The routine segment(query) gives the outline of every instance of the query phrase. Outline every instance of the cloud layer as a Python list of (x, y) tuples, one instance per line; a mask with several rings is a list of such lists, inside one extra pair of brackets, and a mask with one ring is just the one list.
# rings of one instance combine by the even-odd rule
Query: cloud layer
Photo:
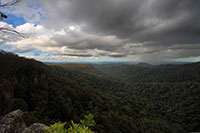
[[(57, 1), (37, 0), (32, 0), (28, 1), (23, 1), (16, 6), (15, 9), (6, 11), (24, 17), (28, 23), (16, 28), (17, 30), (33, 34), (34, 32), (34, 37), (11, 42), (8, 43), (20, 49), (25, 47), (30, 50), (35, 48), (42, 52), (49, 52), (56, 56), (87, 57), (91, 57), (108, 56), (117, 58), (122, 57), (127, 57), (131, 56), (133, 60), (137, 58), (142, 61), (146, 61), (153, 62), (177, 58), (200, 57), (200, 1), (198, 0), (119, 0), (61, 0)], [(37, 27), (30, 23), (38, 23)], [(158, 59), (159, 55), (162, 59)]]

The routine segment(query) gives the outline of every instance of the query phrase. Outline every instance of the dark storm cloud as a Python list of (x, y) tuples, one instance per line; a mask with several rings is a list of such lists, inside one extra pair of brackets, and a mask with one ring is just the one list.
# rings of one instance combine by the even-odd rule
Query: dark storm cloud
[(86, 23), (85, 31), (92, 32), (96, 34), (116, 35), (120, 38), (129, 38), (134, 41), (145, 42), (151, 41), (152, 42), (160, 42), (163, 46), (165, 43), (170, 45), (176, 43), (195, 43), (200, 42), (200, 14), (199, 16), (200, 8), (200, 0), (136, 0), (74, 0), (69, 2), (70, 6), (69, 12), (68, 10), (66, 10), (67, 18), (71, 21), (77, 23)]
[[(120, 38), (128, 38), (135, 42), (153, 42), (157, 45), (189, 44), (194, 43), (200, 43), (200, 1), (198, 0), (68, 0), (61, 6), (60, 10), (56, 11), (59, 18), (68, 22), (76, 24), (85, 24), (84, 31), (95, 34), (111, 35), (115, 35)], [(59, 1), (57, 7), (61, 4)]]
[(124, 57), (125, 57), (125, 55), (108, 55), (111, 57), (117, 57), (115, 58), (119, 57), (117, 58)]
[[(89, 56), (104, 55), (114, 57), (121, 57), (130, 55), (145, 54), (145, 55), (152, 54), (151, 60), (154, 58), (152, 53), (166, 54), (166, 57), (181, 57), (200, 56), (199, 50), (200, 48), (200, 0), (60, 0), (56, 1), (38, 0), (47, 12), (44, 13), (47, 19), (46, 22), (43, 26), (55, 29), (64, 29), (65, 34), (61, 35), (55, 35), (49, 39), (57, 43), (52, 43), (52, 47), (64, 47), (81, 52), (74, 55), (83, 56), (81, 53), (84, 53)], [(88, 50), (101, 50), (98, 54), (94, 55), (86, 52)], [(79, 27), (78, 30), (70, 30), (66, 28), (68, 26), (75, 26)], [(65, 53), (66, 55), (73, 56), (71, 53)]]
[(101, 36), (90, 34), (89, 34), (82, 32), (74, 31), (72, 31), (67, 33), (64, 35), (60, 35), (54, 36), (50, 39), (58, 43), (58, 45), (65, 46), (66, 46), (71, 49), (85, 50), (88, 49), (96, 49), (108, 51), (114, 51), (122, 47), (129, 40), (121, 40), (119, 39), (115, 36), (109, 35), (111, 36)]
[(138, 0), (83, 0), (73, 0), (75, 1), (71, 2), (70, 9), (69, 19), (77, 23), (84, 23), (86, 24), (85, 31), (92, 32), (97, 34), (116, 35), (124, 37), (133, 33), (136, 32), (143, 30), (144, 28), (139, 22), (141, 18), (138, 15), (140, 9), (144, 3), (143, 3)]

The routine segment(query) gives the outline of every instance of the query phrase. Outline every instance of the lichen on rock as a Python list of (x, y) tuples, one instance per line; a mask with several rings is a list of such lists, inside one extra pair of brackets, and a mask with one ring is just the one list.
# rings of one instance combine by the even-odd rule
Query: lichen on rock
[(16, 110), (12, 112), (11, 112), (0, 119), (0, 133), (43, 133), (45, 128), (47, 128), (47, 126), (43, 124), (39, 123), (35, 123), (28, 127), (26, 125), (23, 119), (23, 114), (22, 110), (18, 109), (19, 110)]
[(12, 112), (4, 116), (0, 121), (0, 133), (21, 133), (26, 127), (26, 125), (23, 119), (23, 114), (22, 110), (18, 109), (18, 110)]
[(22, 133), (43, 133), (44, 131), (47, 127), (46, 125), (39, 123), (35, 123), (33, 124), (24, 130)]

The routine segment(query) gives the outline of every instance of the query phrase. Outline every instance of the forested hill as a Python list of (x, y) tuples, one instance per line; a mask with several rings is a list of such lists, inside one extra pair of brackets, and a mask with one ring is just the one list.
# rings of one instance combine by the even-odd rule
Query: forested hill
[(57, 65), (49, 66), (37, 61), (20, 57), (14, 54), (1, 51), (0, 56), (0, 115), (3, 115), (13, 110), (20, 109), (24, 110), (24, 119), (28, 125), (37, 122), (43, 123), (48, 125), (60, 121), (70, 123), (71, 119), (76, 122), (83, 118), (84, 115), (91, 113), (93, 114), (96, 125), (93, 130), (99, 132), (119, 133), (122, 132), (174, 132), (195, 131), (199, 131), (199, 96), (199, 83), (190, 82), (177, 84), (157, 83), (140, 84), (139, 82), (136, 84), (128, 84), (123, 80), (119, 81), (121, 75), (116, 80), (113, 75), (109, 75), (106, 71), (102, 72), (102, 70), (90, 65), (72, 65), (72, 64), (61, 66)]
[(128, 95), (135, 95), (139, 96), (158, 107), (159, 111), (158, 111), (162, 116), (171, 121), (181, 124), (183, 128), (187, 131), (200, 131), (200, 101), (200, 63), (199, 62), (195, 63), (178, 65), (157, 65), (159, 66), (141, 65), (115, 64), (116, 65), (110, 64), (105, 64), (95, 65), (96, 68), (113, 77), (118, 79), (122, 82), (126, 83), (130, 87), (126, 90)]
[(83, 85), (75, 81), (70, 79), (70, 77), (65, 76), (65, 72), (67, 75), (71, 75), (70, 71), (59, 69), (49, 67), (40, 62), (30, 59), (23, 58), (11, 53), (0, 52), (0, 88), (1, 94), (0, 107), (0, 113), (1, 115), (6, 113), (17, 108), (20, 108), (29, 113), (28, 117), (33, 116), (33, 121), (41, 118), (45, 122), (50, 122), (50, 120), (66, 120), (73, 119), (78, 120), (86, 111), (88, 107), (88, 103), (91, 102), (91, 104), (98, 105), (102, 103), (102, 97), (99, 91), (94, 89), (87, 85)]
[(133, 83), (146, 83), (155, 82), (164, 83), (169, 82), (173, 83), (178, 82), (199, 82), (200, 80), (200, 63), (191, 63), (193, 64), (173, 65), (160, 65), (156, 66), (146, 65), (132, 65), (124, 64), (113, 66), (114, 65), (105, 64), (95, 65), (96, 68), (112, 76), (127, 82), (127, 81)]
[(97, 69), (91, 64), (75, 63), (66, 63), (64, 64), (47, 64), (50, 66), (56, 66), (64, 68), (70, 71), (79, 72), (86, 74), (88, 74), (97, 76), (101, 77), (102, 76), (106, 77), (104, 76), (110, 77), (110, 76)]

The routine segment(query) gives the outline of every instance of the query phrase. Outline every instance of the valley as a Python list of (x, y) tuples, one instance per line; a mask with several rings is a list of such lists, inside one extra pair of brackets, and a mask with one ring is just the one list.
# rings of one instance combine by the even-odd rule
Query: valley
[(49, 125), (60, 121), (70, 123), (71, 119), (76, 122), (83, 118), (83, 116), (92, 112), (96, 125), (92, 130), (99, 132), (109, 132), (113, 133), (122, 132), (184, 132), (200, 131), (199, 125), (200, 113), (200, 85), (199, 81), (200, 74), (199, 63), (176, 65), (165, 65), (155, 66), (143, 64), (136, 65), (124, 64), (51, 64), (47, 65), (32, 59), (27, 59), (11, 53), (1, 52), (0, 55), (0, 107), (0, 115), (4, 115), (12, 110), (20, 109), (24, 111), (25, 122), (29, 125), (38, 122)]

